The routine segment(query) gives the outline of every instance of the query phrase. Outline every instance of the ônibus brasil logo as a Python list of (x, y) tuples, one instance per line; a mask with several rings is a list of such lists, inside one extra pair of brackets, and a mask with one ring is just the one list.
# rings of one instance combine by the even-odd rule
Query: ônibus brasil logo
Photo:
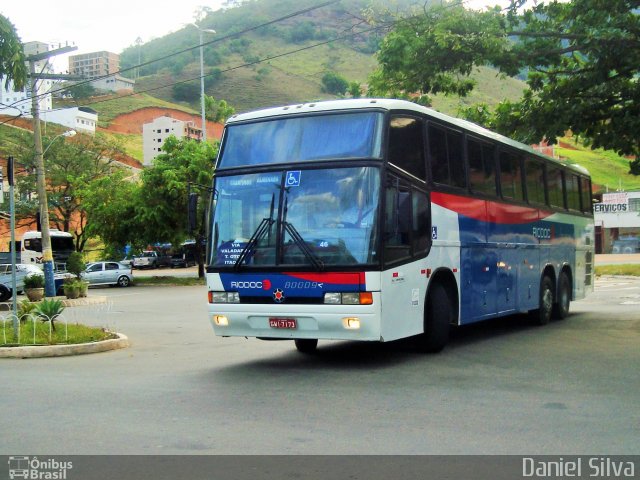
[(38, 480), (67, 480), (67, 471), (72, 469), (73, 465), (71, 461), (59, 461), (55, 459), (49, 458), (42, 460), (37, 457), (21, 456), (10, 456), (8, 461), (9, 469), (9, 478), (12, 480), (18, 478)]

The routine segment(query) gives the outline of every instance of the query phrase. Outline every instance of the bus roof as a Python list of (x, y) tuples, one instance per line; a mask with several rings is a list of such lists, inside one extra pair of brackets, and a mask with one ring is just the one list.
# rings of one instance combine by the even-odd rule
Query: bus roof
[[(66, 237), (70, 237), (74, 236), (71, 233), (58, 230), (59, 229), (50, 229), (50, 236)], [(41, 238), (41, 231), (31, 230), (33, 231), (27, 231), (23, 233), (23, 239), (34, 238)]]
[(465, 120), (453, 117), (406, 100), (375, 98), (361, 98), (359, 99), (348, 99), (312, 102), (285, 106), (262, 109), (234, 115), (227, 120), (227, 125), (256, 120), (307, 114), (319, 112), (373, 109), (390, 111), (394, 110), (413, 111), (447, 123), (486, 138), (491, 139), (519, 150), (524, 151), (585, 175), (589, 175), (588, 171), (583, 167), (573, 164), (567, 164), (534, 150), (531, 146), (524, 144)]

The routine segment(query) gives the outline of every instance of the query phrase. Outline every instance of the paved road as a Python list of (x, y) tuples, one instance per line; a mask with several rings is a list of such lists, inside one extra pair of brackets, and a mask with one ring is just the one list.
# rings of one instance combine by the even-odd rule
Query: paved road
[(295, 351), (291, 342), (215, 338), (206, 320), (204, 287), (141, 287), (95, 290), (110, 297), (108, 308), (82, 307), (67, 310), (68, 318), (110, 327), (128, 334), (133, 344), (129, 349), (81, 357), (25, 360), (6, 359), (0, 362), (1, 403), (0, 450), (2, 454), (390, 454), (482, 453), (497, 454), (628, 454), (640, 452), (639, 370), (640, 366), (640, 279), (608, 278), (598, 280), (596, 293), (586, 300), (572, 304), (572, 316), (544, 327), (531, 327), (523, 317), (514, 317), (460, 330), (444, 352), (430, 357), (414, 353), (406, 343), (372, 344), (345, 342), (321, 342), (317, 356), (302, 356)]

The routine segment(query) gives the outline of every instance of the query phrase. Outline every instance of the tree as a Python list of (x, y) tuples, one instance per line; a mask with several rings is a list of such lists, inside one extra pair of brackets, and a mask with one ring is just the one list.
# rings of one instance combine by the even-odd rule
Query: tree
[(219, 123), (223, 123), (231, 116), (235, 114), (235, 110), (232, 106), (228, 105), (226, 101), (222, 100), (216, 101), (214, 97), (205, 95), (205, 114), (208, 119)]
[(25, 62), (25, 57), (21, 41), (13, 24), (4, 16), (0, 13), (0, 79), (4, 78), (4, 88), (8, 88), (9, 82), (13, 82), (14, 90), (18, 91), (23, 89), (26, 83), (27, 77), (27, 68)]
[(77, 102), (75, 103), (80, 103), (85, 100), (91, 97), (95, 94), (96, 89), (89, 83), (80, 83), (80, 84), (69, 87), (65, 92), (70, 94), (72, 98)]
[(349, 82), (345, 78), (334, 72), (328, 72), (323, 75), (322, 80), (323, 88), (325, 92), (336, 95), (343, 95), (346, 93), (349, 86)]
[[(163, 148), (164, 153), (156, 157), (153, 167), (144, 170), (141, 174), (141, 184), (135, 208), (135, 215), (139, 230), (135, 233), (146, 243), (167, 242), (177, 245), (189, 237), (187, 218), (189, 184), (195, 189), (207, 188), (211, 185), (214, 163), (218, 146), (207, 142), (202, 143), (187, 139), (180, 140), (172, 136), (166, 139)], [(203, 217), (204, 202), (201, 202), (198, 226), (195, 232), (196, 252), (200, 277), (204, 277), (204, 261), (202, 249), (202, 242), (205, 237)]]
[(140, 188), (138, 183), (131, 180), (128, 172), (121, 170), (107, 176), (98, 178), (86, 185), (82, 190), (83, 206), (88, 219), (85, 231), (88, 238), (99, 237), (105, 245), (105, 250), (120, 254), (124, 251), (125, 246), (129, 244), (136, 249), (141, 249), (145, 244), (144, 240), (139, 237), (138, 232), (141, 228), (136, 218), (136, 206), (138, 201)]
[[(81, 134), (72, 140), (65, 140), (53, 137), (45, 138), (42, 144), (47, 145), (45, 157), (45, 175), (47, 179), (47, 193), (49, 201), (50, 220), (59, 230), (74, 233), (76, 251), (82, 251), (89, 237), (87, 229), (90, 220), (84, 207), (84, 193), (88, 185), (98, 179), (110, 176), (122, 168), (113, 160), (123, 152), (118, 143), (99, 134), (94, 136)], [(37, 217), (39, 205), (36, 199), (31, 194), (36, 191), (36, 175), (18, 175), (16, 179), (17, 188), (24, 197), (33, 199), (20, 203), (19, 216), (32, 219)], [(34, 170), (34, 162), (31, 143), (17, 146), (15, 158), (29, 172)]]
[[(491, 112), (481, 105), (483, 124), (527, 143), (537, 142), (543, 138), (553, 142), (568, 130), (581, 137), (594, 148), (602, 147), (627, 155), (640, 155), (640, 140), (637, 134), (640, 124), (640, 99), (637, 80), (640, 73), (640, 18), (635, 0), (573, 0), (569, 2), (555, 1), (531, 4), (525, 0), (512, 0), (511, 7), (504, 12), (497, 8), (481, 12), (465, 10), (458, 2), (427, 9), (422, 14), (398, 22), (384, 40), (378, 53), (379, 69), (370, 77), (371, 92), (378, 95), (443, 93), (464, 96), (475, 87), (470, 75), (476, 66), (494, 66), (501, 74), (514, 76), (526, 70), (528, 87), (518, 102), (503, 102)], [(466, 109), (477, 120), (477, 108)]]

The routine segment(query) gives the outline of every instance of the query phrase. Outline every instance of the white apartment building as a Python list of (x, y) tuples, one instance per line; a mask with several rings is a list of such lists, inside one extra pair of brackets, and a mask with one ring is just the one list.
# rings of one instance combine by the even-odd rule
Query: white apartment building
[[(32, 111), (31, 88), (30, 84), (26, 86), (24, 90), (19, 91), (13, 90), (13, 83), (9, 82), (8, 88), (5, 89), (4, 83), (4, 79), (0, 76), (0, 114), (32, 118)], [(37, 84), (37, 93), (40, 112), (43, 112), (52, 110), (52, 98), (51, 93), (54, 83), (52, 80), (39, 80)], [(36, 41), (24, 43), (24, 49), (25, 55), (28, 56), (44, 52), (49, 50), (49, 45), (45, 43)], [(37, 73), (54, 73), (51, 65), (46, 59), (35, 63)]]
[(200, 140), (202, 135), (201, 129), (196, 127), (194, 122), (178, 120), (167, 116), (161, 116), (149, 123), (143, 125), (143, 166), (150, 166), (155, 158), (162, 152), (162, 147), (166, 139), (172, 135), (180, 139), (185, 138), (190, 138)]
[(87, 107), (75, 107), (43, 112), (41, 115), (41, 119), (46, 122), (51, 122), (59, 124), (82, 133), (95, 134), (98, 119), (98, 115), (96, 111)]

